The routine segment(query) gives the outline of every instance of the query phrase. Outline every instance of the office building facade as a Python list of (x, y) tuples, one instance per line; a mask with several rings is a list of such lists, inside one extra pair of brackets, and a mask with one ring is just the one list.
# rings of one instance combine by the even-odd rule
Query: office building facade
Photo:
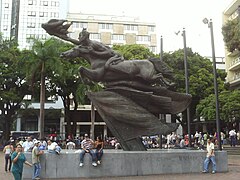
[(1, 3), (0, 8), (1, 9), (0, 14), (0, 29), (5, 39), (17, 39), (20, 49), (29, 49), (32, 44), (31, 38), (46, 39), (50, 37), (41, 26), (42, 23), (46, 23), (50, 19), (65, 19), (68, 8), (68, 1), (62, 0), (0, 0)]
[(157, 45), (156, 24), (154, 23), (146, 22), (142, 22), (136, 17), (119, 16), (98, 14), (69, 13), (67, 15), (67, 19), (73, 22), (70, 31), (71, 31), (70, 36), (73, 38), (77, 39), (79, 34), (83, 28), (87, 28), (90, 33), (90, 39), (101, 42), (111, 47), (114, 44), (122, 45), (129, 44), (139, 44), (145, 47), (150, 49), (150, 51), (156, 54), (157, 52)]

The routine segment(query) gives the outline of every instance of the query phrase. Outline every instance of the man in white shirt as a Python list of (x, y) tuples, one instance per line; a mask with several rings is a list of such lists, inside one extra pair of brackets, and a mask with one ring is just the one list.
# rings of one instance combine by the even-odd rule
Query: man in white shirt
[(66, 144), (66, 148), (71, 150), (75, 149), (75, 145), (76, 146), (74, 142), (70, 141)]
[(206, 158), (204, 162), (204, 168), (203, 173), (207, 173), (208, 171), (208, 167), (211, 160), (212, 163), (212, 172), (213, 174), (216, 173), (216, 163), (214, 151), (214, 145), (212, 141), (214, 140), (212, 139), (208, 139), (207, 142), (207, 153)]
[(236, 143), (236, 133), (235, 129), (232, 129), (229, 133), (230, 142), (231, 144), (230, 145), (234, 147), (235, 147)]
[(31, 137), (28, 137), (26, 141), (24, 143), (23, 141), (22, 147), (24, 148), (24, 152), (31, 152), (33, 147), (34, 147), (34, 144)]

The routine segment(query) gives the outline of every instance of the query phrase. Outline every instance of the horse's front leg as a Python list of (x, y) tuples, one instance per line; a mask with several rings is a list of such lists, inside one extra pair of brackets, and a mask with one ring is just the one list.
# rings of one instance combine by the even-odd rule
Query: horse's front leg
[(94, 69), (94, 70), (86, 68), (82, 66), (79, 69), (80, 75), (84, 83), (89, 84), (90, 82), (91, 81), (98, 82), (102, 80), (104, 73), (104, 68)]

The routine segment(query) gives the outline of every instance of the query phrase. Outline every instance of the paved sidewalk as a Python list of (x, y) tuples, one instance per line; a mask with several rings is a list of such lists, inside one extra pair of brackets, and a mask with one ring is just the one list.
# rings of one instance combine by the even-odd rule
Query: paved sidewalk
[[(83, 180), (91, 180), (95, 179), (100, 180), (205, 180), (203, 179), (212, 180), (239, 180), (240, 174), (240, 155), (230, 155), (229, 154), (228, 159), (229, 172), (225, 173), (221, 173), (211, 174), (212, 173), (204, 174), (200, 173), (188, 174), (176, 174), (160, 175), (142, 176), (114, 177), (94, 178), (78, 178), (78, 179)], [(0, 179), (3, 180), (14, 180), (14, 179), (11, 173), (7, 172), (7, 174), (4, 170), (4, 155), (2, 151), (0, 153)], [(60, 179), (63, 180), (76, 180), (76, 179), (72, 179), (68, 178), (69, 179)], [(51, 180), (49, 179), (43, 179), (46, 180)], [(57, 180), (55, 179), (50, 179), (53, 180)], [(198, 162), (201, 163), (203, 162)]]

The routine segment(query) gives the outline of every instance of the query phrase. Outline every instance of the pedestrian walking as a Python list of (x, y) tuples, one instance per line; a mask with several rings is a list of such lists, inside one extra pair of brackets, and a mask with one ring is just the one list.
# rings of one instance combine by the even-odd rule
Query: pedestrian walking
[(32, 167), (32, 164), (27, 161), (25, 156), (23, 152), (22, 154), (22, 150), (23, 148), (21, 144), (17, 144), (15, 152), (13, 152), (12, 156), (11, 154), (11, 159), (13, 164), (12, 165), (12, 173), (14, 177), (15, 180), (22, 180), (23, 166), (23, 164), (25, 164), (31, 167)]
[(12, 164), (11, 157), (12, 152), (13, 154), (14, 149), (12, 144), (11, 141), (8, 141), (3, 150), (3, 152), (5, 155), (5, 172), (9, 171), (10, 172)]

